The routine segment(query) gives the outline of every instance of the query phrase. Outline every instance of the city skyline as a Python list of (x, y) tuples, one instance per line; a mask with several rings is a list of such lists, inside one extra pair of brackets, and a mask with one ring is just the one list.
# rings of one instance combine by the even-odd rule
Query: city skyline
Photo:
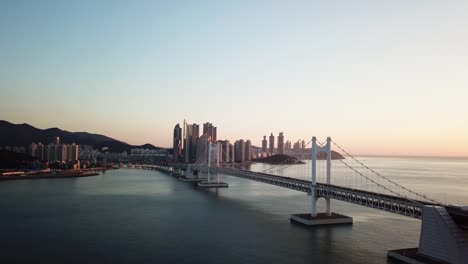
[[(306, 149), (310, 149), (310, 140), (302, 139), (291, 140), (291, 139), (285, 136), (283, 132), (279, 132), (276, 136), (272, 131), (268, 137), (270, 140), (272, 136), (275, 143), (278, 137), (282, 135), (284, 139), (286, 139), (283, 146), (285, 150)], [(440, 155), (396, 154), (368, 153), (354, 153), (358, 155), (385, 156), (399, 156), (403, 157), (407, 156), (420, 157), (436, 157), (459, 158), (468, 158), (468, 156), (464, 156), (448, 155), (444, 156)], [(179, 144), (179, 151), (183, 150), (182, 129), (178, 122), (173, 128), (171, 140), (172, 142), (166, 146), (160, 145), (153, 145), (156, 147), (161, 147), (166, 149), (173, 148), (175, 144), (174, 140), (176, 136), (176, 129), (181, 131), (177, 135), (177, 137), (181, 136)], [(254, 142), (258, 141), (259, 144), (251, 143), (252, 147), (258, 148), (261, 152), (265, 152), (273, 154), (279, 154), (277, 146), (274, 146), (273, 151), (270, 148), (270, 144), (269, 140), (266, 140), (266, 151), (263, 151), (263, 139), (267, 138), (266, 134), (259, 139), (252, 140)], [(241, 137), (233, 140), (227, 139), (218, 140), (217, 143), (230, 142), (235, 143), (236, 141), (246, 139)], [(199, 124), (195, 123), (189, 124), (185, 121), (186, 124), (189, 130), (190, 127), (195, 128), (195, 131), (199, 131)], [(54, 143), (51, 141), (34, 141), (30, 143), (42, 143), (46, 145)], [(83, 132), (100, 135), (91, 131), (68, 131), (71, 132)], [(14, 145), (6, 145), (2, 147), (23, 147)], [(203, 137), (204, 133), (199, 133), (199, 137)], [(203, 124), (205, 125), (207, 124), (212, 125), (213, 124), (208, 122)], [(115, 140), (120, 141), (120, 139), (111, 137)], [(130, 142), (121, 141), (125, 143), (132, 144)], [(35, 127), (41, 129), (48, 129), (46, 128)], [(70, 141), (69, 144), (75, 144)], [(58, 140), (58, 136), (54, 141)], [(142, 147), (136, 145), (134, 147)], [(251, 141), (250, 138), (246, 140)], [(104, 136), (110, 136), (108, 135), (102, 135)], [(294, 146), (290, 145), (293, 144)]]
[(234, 142), (240, 138), (252, 140), (252, 145), (260, 147), (263, 136), (283, 132), (288, 140), (332, 137), (346, 145), (347, 149), (359, 154), (468, 157), (468, 109), (464, 106), (468, 93), (468, 34), (466, 30), (468, 3), (460, 1), (440, 1), (375, 3), (371, 1), (352, 3), (341, 1), (320, 3), (314, 2), (279, 3), (243, 2), (230, 3), (206, 2), (188, 2), (184, 5), (167, 2), (104, 2), (85, 1), (75, 4), (57, 1), (37, 2), (8, 1), (0, 3), (0, 31), (5, 38), (0, 44), (0, 119), (15, 123), (27, 123), (40, 128), (58, 127), (71, 131), (84, 131), (101, 134), (132, 144), (150, 143), (162, 147), (172, 147), (173, 124), (185, 120), (202, 124), (209, 121), (219, 126), (218, 137)]

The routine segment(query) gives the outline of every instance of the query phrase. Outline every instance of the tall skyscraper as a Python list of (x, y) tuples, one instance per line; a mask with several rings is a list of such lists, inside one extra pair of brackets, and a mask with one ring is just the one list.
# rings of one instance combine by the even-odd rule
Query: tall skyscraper
[(280, 154), (284, 154), (284, 139), (283, 132), (280, 132), (278, 138), (277, 153)]
[(269, 151), (272, 155), (273, 154), (275, 149), (274, 144), (275, 138), (272, 132), (271, 135), (269, 137)]
[(287, 140), (285, 144), (285, 151), (290, 151), (291, 149), (291, 141)]
[(78, 159), (79, 146), (74, 143), (73, 143), (70, 148), (71, 149), (70, 160), (71, 161), (77, 161)]
[(209, 142), (216, 142), (217, 140), (217, 128), (212, 124), (208, 122), (203, 124), (203, 132), (204, 136), (206, 134)]
[(55, 151), (54, 144), (49, 144), (47, 145), (47, 149), (46, 160), (49, 161), (54, 161), (55, 159)]
[(195, 124), (190, 125), (188, 124), (184, 121), (184, 132), (183, 130), (184, 136), (184, 151), (183, 149), (184, 155), (184, 162), (189, 163), (194, 163), (196, 160), (196, 143), (199, 137), (199, 125)]
[(306, 146), (305, 141), (306, 140), (302, 140), (301, 145), (302, 150), (305, 150), (305, 144)]
[(29, 150), (28, 154), (32, 156), (37, 158), (37, 159), (42, 161), (47, 159), (47, 149), (43, 144), (39, 142), (38, 144), (34, 143), (31, 143), (29, 146)]
[(302, 149), (302, 145), (303, 145), (301, 140), (298, 140), (295, 144), (294, 142), (293, 149), (296, 151), (298, 151)]
[(63, 157), (62, 152), (62, 147), (63, 149), (62, 145), (59, 144), (54, 146), (55, 157), (54, 161), (62, 161)]
[(173, 162), (177, 162), (180, 161), (182, 154), (182, 129), (178, 123), (174, 128), (173, 139)]
[(244, 157), (245, 161), (250, 161), (251, 159), (251, 141), (249, 140), (247, 140), (245, 144), (245, 152)]
[(237, 140), (234, 145), (235, 153), (235, 162), (237, 163), (241, 163), (245, 161), (245, 142), (242, 138), (241, 140)]
[(70, 160), (69, 152), (68, 149), (69, 145), (64, 144), (60, 146), (62, 146), (62, 161), (67, 162)]
[(262, 152), (266, 153), (267, 151), (267, 141), (266, 136), (263, 136), (262, 145)]
[(204, 134), (199, 138), (198, 139), (196, 145), (196, 163), (201, 164), (207, 164), (208, 160), (208, 150), (209, 152), (208, 143), (209, 145), (208, 136), (205, 134)]

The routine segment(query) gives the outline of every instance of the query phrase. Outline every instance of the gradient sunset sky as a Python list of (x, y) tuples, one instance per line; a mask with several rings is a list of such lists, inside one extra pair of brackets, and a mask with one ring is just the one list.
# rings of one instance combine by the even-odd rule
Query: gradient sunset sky
[(103, 134), (134, 144), (150, 143), (160, 146), (172, 146), (173, 126), (185, 120), (201, 124), (208, 121), (217, 126), (219, 138), (233, 141), (240, 138), (251, 139), (254, 145), (261, 145), (262, 136), (283, 131), (288, 140), (331, 137), (354, 153), (456, 156), (468, 156), (468, 1), (242, 1), (17, 1), (1, 0), (0, 8), (0, 118), (14, 123), (28, 123), (40, 128), (57, 127), (71, 131), (84, 131)]

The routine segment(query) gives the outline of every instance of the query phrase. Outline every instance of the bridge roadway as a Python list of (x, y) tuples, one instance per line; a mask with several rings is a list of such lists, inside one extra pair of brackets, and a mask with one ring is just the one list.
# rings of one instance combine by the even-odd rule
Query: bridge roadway
[[(423, 205), (435, 205), (431, 203), (420, 201), (407, 199), (400, 197), (391, 195), (365, 191), (341, 186), (317, 183), (316, 188), (316, 197), (329, 198), (389, 212), (409, 217), (420, 219), (422, 218), (422, 209)], [(304, 192), (310, 194), (311, 192), (311, 181), (251, 171), (247, 170), (243, 170), (227, 167), (211, 167), (210, 170), (213, 173), (218, 173), (256, 181)], [(187, 164), (177, 163), (171, 163), (162, 165), (143, 165), (142, 167), (150, 169), (159, 169), (165, 171), (169, 171), (175, 168), (185, 170), (188, 168)], [(190, 169), (207, 172), (207, 165), (198, 165), (192, 164)]]

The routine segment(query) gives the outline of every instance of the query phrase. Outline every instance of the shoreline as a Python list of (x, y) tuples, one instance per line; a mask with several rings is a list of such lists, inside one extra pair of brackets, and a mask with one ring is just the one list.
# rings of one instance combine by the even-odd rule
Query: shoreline
[(79, 172), (75, 173), (68, 173), (52, 174), (28, 175), (20, 176), (22, 175), (6, 176), (0, 176), (0, 181), (11, 180), (32, 179), (36, 179), (57, 178), (72, 178), (87, 177), (100, 175), (99, 173), (95, 172)]

